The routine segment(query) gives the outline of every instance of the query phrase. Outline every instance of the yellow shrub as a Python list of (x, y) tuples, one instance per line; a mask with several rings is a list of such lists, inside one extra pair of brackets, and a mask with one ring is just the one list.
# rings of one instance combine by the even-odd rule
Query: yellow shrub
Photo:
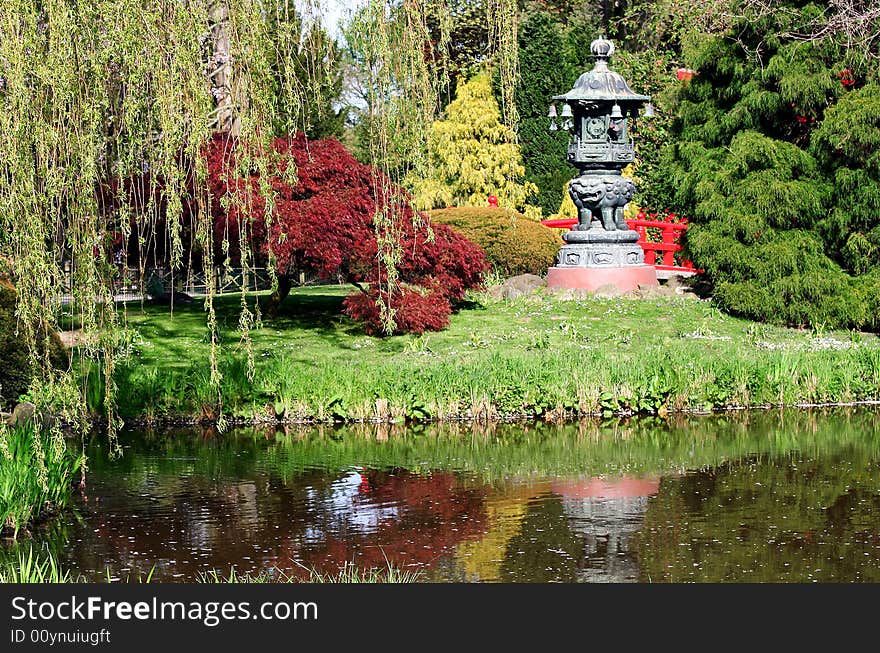
[(492, 265), (499, 273), (509, 276), (527, 273), (542, 275), (555, 263), (557, 254), (563, 243), (560, 236), (562, 231), (548, 228), (520, 214), (506, 209), (491, 207), (458, 207), (425, 212), (431, 222), (448, 225), (463, 236), (482, 247)]

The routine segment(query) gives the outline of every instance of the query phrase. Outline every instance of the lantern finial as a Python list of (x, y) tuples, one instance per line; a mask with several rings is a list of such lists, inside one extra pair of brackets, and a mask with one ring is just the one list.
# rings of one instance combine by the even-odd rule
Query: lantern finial
[(607, 66), (607, 62), (614, 53), (615, 49), (614, 44), (603, 36), (593, 41), (590, 46), (591, 51), (596, 60), (596, 67)]

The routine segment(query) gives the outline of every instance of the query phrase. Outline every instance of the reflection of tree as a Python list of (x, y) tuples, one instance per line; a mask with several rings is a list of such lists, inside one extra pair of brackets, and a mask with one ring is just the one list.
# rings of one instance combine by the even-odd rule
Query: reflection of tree
[[(875, 523), (880, 507), (876, 485), (880, 412), (839, 410), (823, 412), (756, 413), (703, 420), (565, 425), (496, 426), (476, 433), (459, 426), (426, 426), (379, 441), (367, 426), (322, 433), (319, 428), (287, 436), (245, 431), (221, 437), (180, 433), (171, 437), (123, 436), (126, 455), (111, 463), (91, 446), (88, 500), (78, 507), (84, 521), (37, 535), (73, 567), (102, 579), (106, 565), (118, 576), (145, 574), (156, 563), (156, 579), (191, 578), (204, 569), (259, 571), (276, 564), (293, 571), (297, 560), (329, 571), (345, 561), (384, 566), (385, 556), (399, 566), (433, 566), (428, 577), (470, 580), (654, 580), (810, 580), (880, 580), (880, 537)], [(668, 469), (700, 468), (679, 478), (668, 476)], [(650, 480), (663, 472), (658, 495)], [(353, 471), (356, 464), (383, 471)], [(582, 476), (561, 482), (574, 469)]]
[[(455, 558), (461, 569), (455, 576), (462, 582), (469, 581), (494, 580), (500, 578), (500, 568), (511, 539), (521, 532), (522, 523), (527, 513), (529, 503), (549, 490), (548, 482), (529, 482), (515, 485), (502, 491), (496, 491), (486, 504), (488, 531), (480, 538), (463, 542), (457, 547)], [(443, 572), (449, 574), (450, 569), (444, 568)]]
[(500, 569), (500, 580), (504, 582), (574, 582), (584, 554), (583, 542), (576, 532), (572, 531), (564, 512), (561, 498), (547, 494), (542, 500), (531, 502), (521, 525), (520, 532), (509, 540)]
[(849, 447), (815, 460), (794, 454), (772, 459), (755, 458), (663, 481), (659, 495), (650, 502), (642, 531), (634, 538), (633, 547), (641, 564), (643, 581), (745, 581), (752, 582), (797, 581), (880, 581), (880, 528), (876, 516), (880, 510), (880, 495), (877, 484), (879, 463)]
[(81, 509), (87, 524), (73, 553), (76, 568), (102, 578), (105, 566), (122, 576), (147, 573), (155, 563), (157, 580), (178, 578), (191, 579), (200, 571), (216, 568), (225, 573), (234, 565), (240, 572), (259, 571), (273, 565), (292, 575), (303, 571), (297, 562), (332, 572), (347, 561), (366, 567), (385, 567), (386, 559), (398, 566), (423, 566), (452, 551), (460, 541), (480, 536), (486, 529), (485, 488), (467, 483), (452, 473), (418, 474), (405, 471), (328, 473), (322, 470), (312, 470), (283, 483), (264, 473), (253, 474), (248, 480), (160, 474), (150, 476), (151, 494), (136, 498), (129, 493), (124, 476), (102, 486), (99, 478), (93, 486), (93, 496), (101, 498), (96, 510), (91, 503)]
[[(312, 543), (299, 540), (297, 536), (288, 537), (280, 548), (276, 564), (282, 567), (294, 567), (293, 560), (299, 559), (320, 569), (334, 570), (349, 560), (363, 567), (384, 567), (387, 560), (401, 567), (426, 565), (453, 551), (458, 542), (481, 536), (486, 530), (485, 498), (487, 489), (481, 486), (469, 487), (453, 474), (441, 472), (421, 475), (397, 469), (394, 473), (373, 471), (355, 475), (357, 482), (348, 486), (355, 490), (347, 497), (333, 496), (333, 511), (320, 509), (321, 503), (313, 504), (318, 510), (312, 533), (321, 535)], [(329, 516), (335, 524), (320, 524)]]

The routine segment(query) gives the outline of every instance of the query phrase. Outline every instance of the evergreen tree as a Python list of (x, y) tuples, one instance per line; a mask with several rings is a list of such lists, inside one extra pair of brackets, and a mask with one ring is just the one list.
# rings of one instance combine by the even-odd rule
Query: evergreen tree
[(464, 84), (459, 84), (456, 98), (446, 109), (444, 119), (436, 121), (431, 126), (428, 145), (430, 176), (425, 179), (408, 179), (416, 204), (420, 209), (442, 208), (448, 206), (485, 206), (489, 195), (497, 196), (501, 207), (515, 210), (535, 219), (540, 219), (540, 209), (529, 204), (529, 198), (538, 192), (534, 184), (523, 179), (525, 172), (520, 151), (513, 133), (502, 121), (499, 106), (492, 93), (489, 73), (482, 73)]
[(578, 73), (570, 49), (565, 47), (565, 34), (561, 25), (547, 12), (535, 12), (526, 16), (519, 30), (519, 63), (520, 77), (515, 94), (515, 102), (520, 116), (519, 135), (525, 169), (525, 178), (539, 189), (535, 201), (546, 217), (556, 211), (563, 199), (563, 192), (568, 180), (575, 176), (576, 170), (567, 161), (568, 133), (562, 130), (552, 132), (548, 130), (547, 108), (553, 96), (566, 92), (573, 85)]
[(846, 269), (855, 274), (863, 274), (880, 266), (880, 84), (872, 83), (845, 94), (836, 105), (829, 108), (822, 122), (811, 138), (812, 151), (828, 173), (834, 187), (834, 200), (832, 208), (820, 225), (820, 230), (832, 253)]
[(813, 4), (790, 0), (778, 13), (756, 9), (733, 22), (726, 33), (695, 38), (684, 54), (698, 74), (682, 89), (673, 144), (665, 151), (666, 166), (659, 168), (654, 182), (665, 185), (678, 210), (693, 217), (687, 240), (695, 263), (705, 269), (720, 305), (729, 311), (756, 319), (790, 323), (862, 328), (880, 328), (875, 295), (880, 274), (874, 273), (880, 191), (875, 149), (880, 137), (877, 87), (865, 83), (869, 69), (856, 70), (857, 60), (845, 61), (852, 54), (830, 39), (796, 39), (785, 34), (808, 33), (821, 20), (833, 26), (834, 12), (818, 15)]

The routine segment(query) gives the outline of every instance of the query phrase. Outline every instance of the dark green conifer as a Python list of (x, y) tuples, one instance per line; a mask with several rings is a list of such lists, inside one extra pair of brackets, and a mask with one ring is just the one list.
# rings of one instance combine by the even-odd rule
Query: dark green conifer
[(548, 132), (547, 110), (552, 97), (565, 92), (573, 85), (578, 73), (569, 49), (565, 45), (566, 34), (554, 17), (545, 12), (536, 12), (525, 15), (519, 31), (519, 62), (520, 78), (515, 91), (515, 102), (520, 115), (519, 137), (527, 179), (538, 187), (539, 193), (533, 201), (540, 207), (545, 217), (556, 212), (562, 201), (562, 194), (565, 183), (575, 175), (575, 169), (567, 163), (566, 156), (569, 133), (562, 131)]
[(719, 304), (728, 311), (756, 319), (794, 324), (857, 328), (880, 328), (876, 300), (869, 298), (878, 286), (878, 249), (880, 238), (880, 87), (865, 81), (870, 72), (858, 68), (855, 56), (832, 38), (796, 38), (787, 34), (808, 34), (833, 14), (821, 16), (813, 3), (790, 1), (780, 11), (744, 17), (723, 34), (695, 36), (683, 55), (697, 74), (681, 93), (672, 144), (665, 151), (665, 165), (656, 172), (679, 211), (693, 217), (687, 241), (695, 263), (705, 269)]

